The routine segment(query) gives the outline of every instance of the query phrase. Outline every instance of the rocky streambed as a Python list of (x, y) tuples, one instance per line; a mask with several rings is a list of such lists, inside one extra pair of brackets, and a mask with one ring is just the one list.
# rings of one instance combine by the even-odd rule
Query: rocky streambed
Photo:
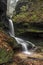
[(35, 53), (31, 55), (26, 55), (22, 53), (16, 53), (18, 54), (14, 55), (13, 62), (5, 64), (8, 65), (43, 65), (43, 59), (40, 57), (43, 57), (39, 54), (35, 54)]

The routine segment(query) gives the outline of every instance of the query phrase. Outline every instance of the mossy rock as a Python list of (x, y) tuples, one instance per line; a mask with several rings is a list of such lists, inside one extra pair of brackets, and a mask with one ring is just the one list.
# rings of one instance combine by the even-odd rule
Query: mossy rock
[(15, 39), (7, 34), (5, 31), (2, 30), (4, 29), (0, 30), (0, 36), (1, 38), (0, 39), (8, 43), (12, 48), (13, 49), (16, 45), (17, 47), (17, 43)]
[(1, 30), (0, 31), (0, 64), (10, 62), (8, 61), (12, 60), (14, 52), (16, 52), (17, 49), (18, 51), (21, 50), (22, 52), (22, 46), (17, 43), (15, 39), (9, 36), (5, 31)]
[(43, 54), (42, 50), (43, 48), (41, 47), (37, 47), (35, 51), (35, 52), (39, 53), (42, 52)]
[(6, 34), (4, 33), (6, 32), (0, 31), (0, 64), (9, 62), (12, 58), (13, 57), (13, 53), (14, 53), (11, 46), (10, 45), (7, 41), (10, 41), (11, 43), (11, 40), (8, 40), (11, 38)]
[(7, 44), (9, 43), (3, 42), (0, 44), (0, 64), (8, 62), (12, 59), (13, 55), (13, 51), (9, 45)]

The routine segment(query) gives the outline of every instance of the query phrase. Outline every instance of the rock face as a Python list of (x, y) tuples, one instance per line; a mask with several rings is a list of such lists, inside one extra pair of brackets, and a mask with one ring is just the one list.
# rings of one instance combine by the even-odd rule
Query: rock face
[(7, 0), (0, 0), (0, 21), (4, 21), (6, 15), (7, 5)]
[(24, 32), (24, 35), (27, 31), (29, 35), (30, 32), (33, 36), (33, 33), (35, 35), (39, 34), (39, 36), (43, 37), (43, 23), (42, 22), (38, 23), (33, 22), (35, 23), (27, 22), (14, 22), (14, 28), (17, 36), (18, 35), (23, 34)]
[(0, 31), (0, 64), (8, 62), (12, 59), (13, 55), (13, 51), (8, 42), (9, 41), (10, 43), (10, 37), (6, 34), (4, 32)]
[[(36, 45), (43, 46), (43, 39), (42, 41), (43, 37), (43, 3), (42, 5), (43, 1), (41, 0), (34, 0), (36, 1), (32, 0), (19, 0), (17, 3), (16, 7), (15, 8), (14, 13), (12, 19), (14, 24), (14, 28), (16, 36), (19, 36), (32, 42)], [(36, 4), (37, 4), (37, 5), (36, 6)]]
[[(34, 0), (36, 1), (32, 0), (19, 0), (15, 8), (14, 15), (13, 14), (13, 19), (15, 26), (14, 24), (16, 35), (27, 32), (35, 33), (37, 34), (38, 33), (43, 33), (43, 3), (42, 5), (43, 1), (41, 0)], [(37, 5), (36, 6), (36, 4), (37, 4)], [(28, 34), (29, 34), (30, 33), (28, 33)], [(41, 36), (41, 35), (40, 34), (40, 36)]]

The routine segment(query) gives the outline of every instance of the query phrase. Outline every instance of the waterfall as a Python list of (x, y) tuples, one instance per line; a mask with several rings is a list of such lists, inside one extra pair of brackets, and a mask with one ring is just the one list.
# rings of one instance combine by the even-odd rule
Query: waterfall
[(14, 37), (15, 35), (14, 30), (13, 23), (11, 19), (9, 19), (9, 33), (11, 37)]
[(30, 53), (27, 47), (27, 43), (32, 45), (34, 47), (36, 46), (30, 42), (17, 37), (15, 37), (15, 35), (13, 23), (11, 19), (9, 19), (9, 33), (11, 37), (15, 38), (15, 39), (19, 45), (20, 44), (21, 44), (23, 49), (23, 53), (27, 54), (31, 54), (31, 51)]
[(13, 12), (15, 9), (16, 3), (17, 5), (18, 0), (7, 0), (7, 15), (11, 17), (13, 16)]

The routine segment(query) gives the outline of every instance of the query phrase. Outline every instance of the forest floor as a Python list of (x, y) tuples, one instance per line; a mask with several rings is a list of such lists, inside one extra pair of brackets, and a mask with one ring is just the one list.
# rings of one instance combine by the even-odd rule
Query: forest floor
[(6, 64), (7, 65), (43, 65), (43, 54), (39, 54), (38, 52), (38, 54), (36, 53), (30, 54), (32, 55), (27, 55), (23, 53), (19, 52), (15, 54), (14, 53), (13, 62)]

